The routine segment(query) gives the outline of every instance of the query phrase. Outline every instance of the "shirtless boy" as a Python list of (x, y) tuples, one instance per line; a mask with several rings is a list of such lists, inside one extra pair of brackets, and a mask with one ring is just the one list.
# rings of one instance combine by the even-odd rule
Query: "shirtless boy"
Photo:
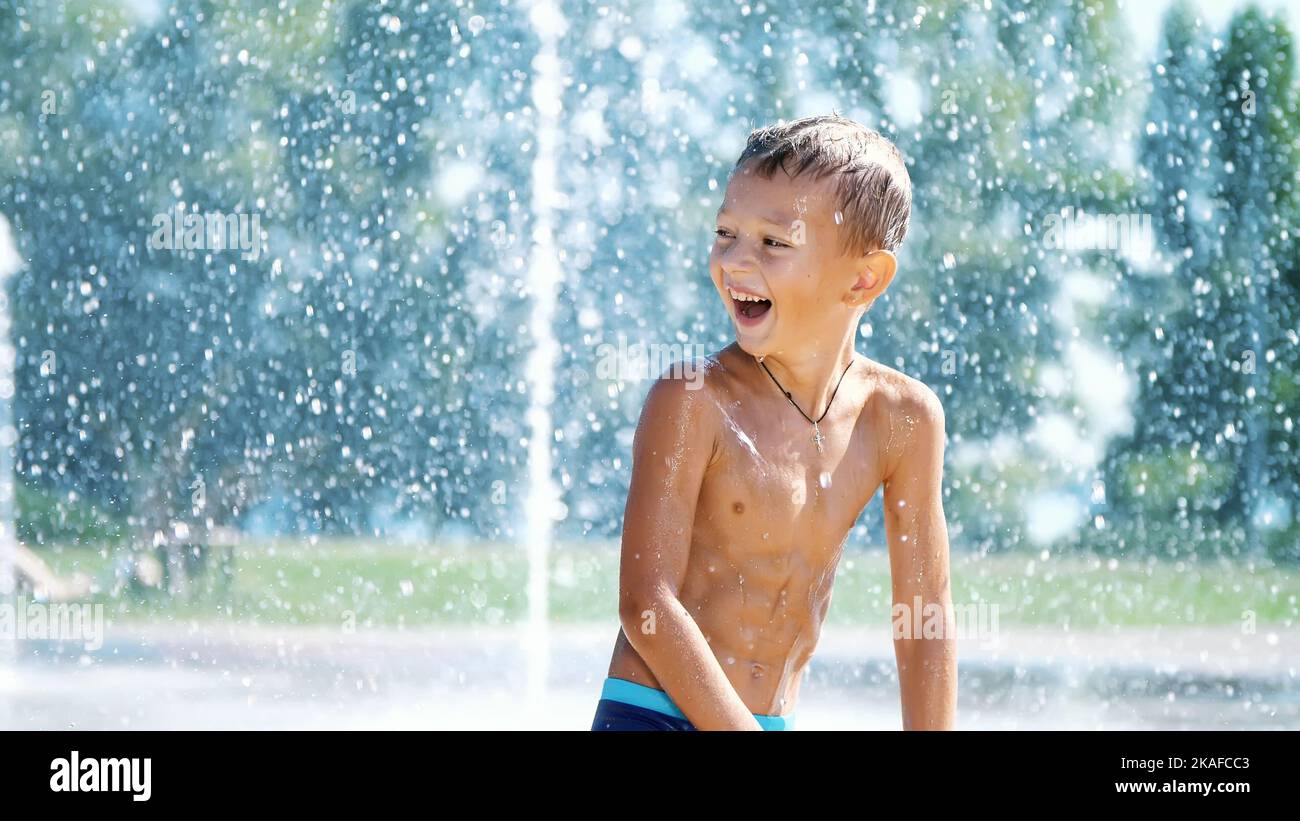
[(830, 114), (753, 131), (726, 187), (709, 262), (711, 279), (736, 329), (736, 341), (702, 362), (705, 378), (689, 382), (665, 372), (649, 390), (634, 440), (630, 489), (625, 511), (619, 589), (621, 627), (591, 729), (791, 730), (802, 677), (817, 645), (844, 543), (861, 512), (882, 485), (894, 606), (942, 607), (941, 637), (895, 637), (903, 729), (951, 729), (956, 707), (956, 673), (947, 535), (941, 500), (944, 416), (940, 401), (925, 385), (855, 352), (854, 339), (864, 314), (891, 283), (910, 216), (911, 182), (898, 150), (882, 136), (848, 119)]

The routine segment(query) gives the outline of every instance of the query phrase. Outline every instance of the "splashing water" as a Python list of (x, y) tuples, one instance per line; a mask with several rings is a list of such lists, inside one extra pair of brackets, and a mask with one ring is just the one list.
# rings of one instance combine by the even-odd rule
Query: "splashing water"
[(754, 458), (758, 462), (763, 463), (766, 461), (758, 451), (754, 442), (720, 406), (719, 409), (727, 426), (731, 429), (739, 441)]

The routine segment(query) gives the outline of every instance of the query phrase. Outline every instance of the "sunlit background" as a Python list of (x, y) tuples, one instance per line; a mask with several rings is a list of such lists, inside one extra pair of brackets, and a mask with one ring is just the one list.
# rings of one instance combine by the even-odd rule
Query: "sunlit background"
[[(657, 355), (717, 351), (733, 338), (706, 274), (714, 211), (751, 127), (833, 109), (886, 133), (905, 154), (914, 186), (913, 220), (893, 286), (864, 319), (857, 349), (930, 385), (944, 401), (949, 435), (943, 492), (952, 550), (953, 602), (997, 619), (959, 643), (961, 728), (1300, 728), (1296, 405), (1300, 270), (1295, 6), (1179, 3), (618, 0), (586, 2), (0, 1), (0, 596), (0, 728), (589, 728), (617, 632), (618, 549), (634, 429)], [(849, 536), (825, 632), (797, 705), (801, 729), (901, 726), (890, 626), (890, 580), (878, 497)], [(103, 609), (99, 640), (24, 634), (23, 615), (60, 603)]]

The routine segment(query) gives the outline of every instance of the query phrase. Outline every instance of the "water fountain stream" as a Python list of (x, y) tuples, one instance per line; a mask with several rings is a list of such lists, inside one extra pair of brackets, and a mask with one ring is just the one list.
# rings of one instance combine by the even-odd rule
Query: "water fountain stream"
[(560, 134), (558, 126), (563, 88), (557, 45), (566, 23), (557, 6), (549, 0), (537, 0), (530, 9), (530, 19), (540, 47), (533, 61), (532, 99), (536, 114), (536, 139), (531, 174), (532, 237), (527, 286), (533, 302), (530, 329), (533, 347), (527, 359), (526, 376), (531, 401), (527, 412), (528, 440), (528, 478), (523, 539), (528, 561), (528, 614), (523, 635), (526, 659), (527, 699), (533, 709), (543, 702), (549, 670), (548, 567), (553, 518), (559, 497), (552, 476), (553, 423), (551, 408), (554, 398), (555, 369), (559, 348), (553, 326), (557, 291), (563, 279), (554, 238), (554, 214), (557, 146)]

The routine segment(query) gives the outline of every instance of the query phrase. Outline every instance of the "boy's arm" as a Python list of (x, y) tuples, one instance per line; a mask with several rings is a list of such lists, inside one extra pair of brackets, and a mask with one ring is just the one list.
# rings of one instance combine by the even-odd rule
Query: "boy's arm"
[(713, 454), (718, 430), (716, 411), (705, 389), (690, 390), (686, 381), (663, 376), (650, 388), (634, 439), (631, 482), (624, 517), (620, 571), (620, 618), (626, 638), (649, 667), (663, 689), (697, 729), (762, 730), (730, 682), (699, 627), (678, 597), (686, 572), (696, 506), (704, 474)]
[(949, 545), (941, 497), (945, 430), (944, 411), (937, 397), (926, 386), (916, 383), (911, 396), (904, 396), (897, 417), (888, 421), (891, 426), (902, 430), (898, 451), (887, 456), (888, 469), (884, 484), (884, 516), (891, 566), (895, 655), (899, 672), (903, 729), (953, 729), (957, 697), (957, 671), (955, 629), (949, 579)]

